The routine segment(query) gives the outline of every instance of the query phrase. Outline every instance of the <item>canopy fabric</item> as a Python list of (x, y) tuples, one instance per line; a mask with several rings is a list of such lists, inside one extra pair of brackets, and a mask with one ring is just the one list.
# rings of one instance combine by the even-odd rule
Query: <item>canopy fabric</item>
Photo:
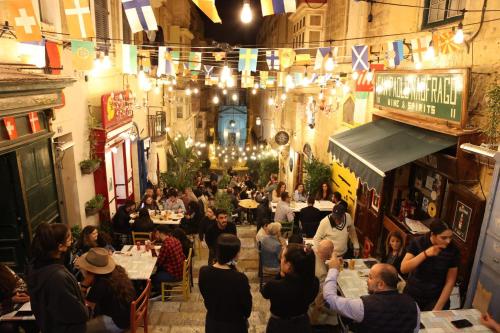
[(368, 187), (372, 188), (381, 193), (383, 180), (386, 172), (433, 153), (457, 144), (457, 139), (451, 136), (431, 131), (386, 119), (374, 121), (339, 134), (330, 137), (328, 151), (346, 167), (355, 173), (362, 183), (367, 183)]

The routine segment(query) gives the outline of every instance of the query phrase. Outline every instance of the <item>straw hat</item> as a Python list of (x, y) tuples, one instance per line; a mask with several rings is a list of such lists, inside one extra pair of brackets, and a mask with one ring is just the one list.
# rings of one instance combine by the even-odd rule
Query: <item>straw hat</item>
[(96, 274), (108, 274), (112, 272), (115, 268), (116, 264), (106, 249), (102, 248), (91, 248), (88, 252), (79, 257), (77, 261), (77, 266), (89, 272)]

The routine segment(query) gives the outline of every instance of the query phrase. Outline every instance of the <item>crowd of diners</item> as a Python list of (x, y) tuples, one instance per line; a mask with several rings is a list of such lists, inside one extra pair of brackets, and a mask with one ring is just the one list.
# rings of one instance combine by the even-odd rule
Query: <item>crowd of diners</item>
[[(336, 282), (344, 260), (358, 257), (360, 253), (356, 231), (346, 203), (338, 192), (332, 192), (329, 183), (323, 183), (315, 193), (306, 193), (302, 183), (291, 193), (287, 192), (286, 185), (273, 174), (265, 187), (258, 188), (250, 176), (240, 177), (232, 174), (228, 188), (219, 189), (217, 174), (199, 175), (193, 180), (193, 186), (180, 191), (171, 187), (149, 187), (140, 202), (126, 201), (118, 210), (112, 221), (110, 233), (104, 232), (93, 226), (86, 226), (75, 241), (67, 225), (42, 223), (36, 229), (29, 253), (26, 273), (21, 276), (0, 263), (0, 301), (2, 313), (10, 311), (14, 305), (30, 301), (36, 322), (0, 322), (0, 332), (18, 332), (20, 327), (26, 332), (124, 332), (130, 327), (130, 305), (140, 292), (141, 285), (132, 282), (124, 269), (113, 261), (112, 252), (131, 242), (131, 231), (151, 232), (151, 242), (160, 245), (155, 272), (152, 276), (153, 296), (159, 292), (161, 282), (181, 281), (183, 264), (190, 251), (194, 251), (193, 240), (197, 237), (209, 250), (208, 262), (199, 271), (199, 288), (207, 310), (205, 328), (207, 333), (231, 333), (248, 332), (248, 322), (252, 309), (252, 297), (248, 277), (236, 268), (241, 246), (236, 225), (242, 222), (244, 211), (237, 205), (240, 200), (251, 198), (258, 202), (258, 207), (249, 213), (257, 225), (256, 240), (265, 281), (260, 290), (262, 296), (270, 301), (270, 315), (265, 332), (313, 332), (313, 327), (335, 327), (339, 315), (351, 322), (349, 327), (357, 332), (419, 332), (421, 311), (449, 309), (451, 291), (456, 282), (459, 252), (452, 242), (452, 231), (444, 221), (432, 221), (429, 234), (414, 238), (407, 245), (399, 232), (391, 232), (387, 237), (384, 251), (379, 255), (380, 262), (371, 267), (367, 283), (369, 294), (355, 300), (339, 296)], [(155, 225), (150, 218), (151, 213), (160, 209), (184, 214), (179, 226)], [(235, 214), (214, 206), (214, 197), (218, 191), (224, 191), (230, 195)], [(316, 200), (333, 201), (333, 210), (325, 214), (313, 206)], [(500, 327), (488, 314), (484, 314), (480, 321), (495, 332), (500, 332)], [(292, 200), (307, 203), (296, 215), (290, 205)], [(289, 223), (299, 224), (285, 239), (282, 228)], [(406, 280), (404, 290), (398, 291), (401, 280)], [(276, 204), (275, 214), (271, 209), (271, 202)]]

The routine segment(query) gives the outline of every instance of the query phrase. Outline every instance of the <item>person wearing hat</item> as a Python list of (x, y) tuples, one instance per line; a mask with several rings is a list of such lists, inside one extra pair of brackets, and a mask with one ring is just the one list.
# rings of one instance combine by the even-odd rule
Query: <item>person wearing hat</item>
[(348, 239), (350, 239), (354, 247), (354, 255), (356, 258), (359, 254), (359, 244), (355, 228), (350, 215), (346, 212), (347, 208), (345, 204), (338, 204), (334, 206), (331, 214), (322, 219), (313, 239), (315, 248), (318, 248), (321, 240), (328, 239), (332, 241), (334, 245), (334, 250), (337, 256), (344, 256), (348, 249)]
[(130, 327), (130, 305), (136, 296), (134, 288), (123, 267), (116, 265), (114, 261), (106, 249), (97, 247), (91, 249), (77, 260), (76, 264), (84, 274), (84, 279), (80, 285), (84, 294), (87, 293), (86, 299), (86, 303), (93, 311), (94, 317), (87, 324), (87, 333), (106, 332), (122, 332)]

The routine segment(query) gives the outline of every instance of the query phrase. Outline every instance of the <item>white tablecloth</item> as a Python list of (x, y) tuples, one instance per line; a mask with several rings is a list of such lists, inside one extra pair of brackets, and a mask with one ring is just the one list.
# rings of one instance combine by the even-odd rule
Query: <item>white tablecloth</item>
[[(421, 323), (426, 327), (419, 331), (423, 333), (448, 333), (456, 332), (464, 333), (493, 332), (487, 328), (480, 324), (480, 317), (481, 315), (479, 311), (475, 309), (462, 309), (458, 310), (436, 311), (427, 311), (421, 312)], [(465, 319), (472, 323), (472, 327), (457, 329), (450, 321)]]
[(368, 294), (367, 284), (368, 274), (370, 270), (365, 264), (363, 260), (376, 261), (376, 259), (369, 259), (349, 259), (351, 260), (355, 260), (355, 266), (354, 271), (348, 268), (344, 268), (338, 275), (337, 283), (340, 291), (343, 296), (349, 298), (358, 298)]
[[(325, 201), (321, 200), (322, 201), (315, 201), (314, 207), (318, 208), (321, 211), (326, 211), (331, 212), (334, 206), (333, 202), (329, 201)], [(289, 206), (293, 209), (294, 212), (298, 212), (303, 208), (307, 207), (307, 203), (300, 202), (296, 202), (292, 201)], [(276, 210), (277, 203), (271, 203), (272, 212), (275, 212)]]
[[(145, 280), (150, 278), (154, 270), (157, 259), (157, 257), (153, 257), (151, 251), (145, 251), (145, 247), (143, 244), (138, 251), (136, 245), (125, 245), (122, 249), (122, 251), (113, 253), (113, 258), (116, 263), (125, 269), (130, 279), (135, 280)], [(157, 247), (156, 253), (159, 254), (159, 248)]]

